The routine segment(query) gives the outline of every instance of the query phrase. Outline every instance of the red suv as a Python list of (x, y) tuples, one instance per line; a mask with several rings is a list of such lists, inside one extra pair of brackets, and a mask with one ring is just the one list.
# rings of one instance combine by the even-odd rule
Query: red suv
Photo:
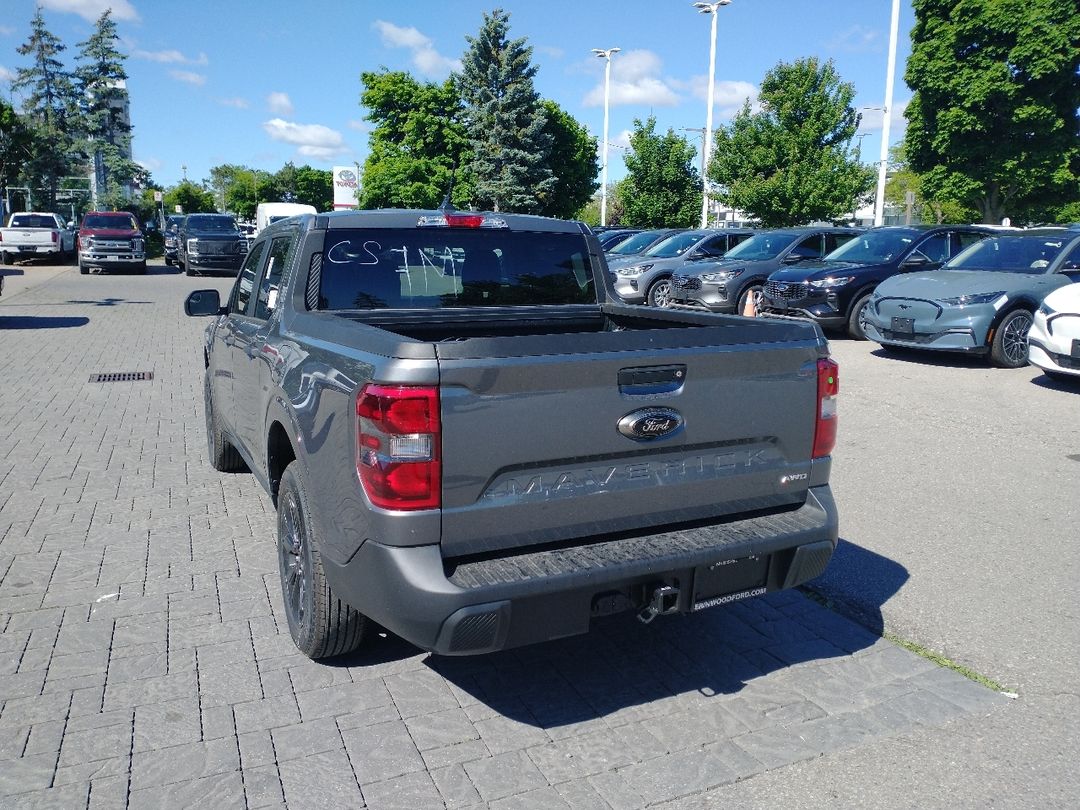
[(92, 266), (104, 270), (118, 268), (142, 273), (146, 273), (146, 260), (143, 234), (135, 217), (127, 212), (89, 212), (84, 215), (78, 234), (78, 257), (80, 273), (87, 274)]

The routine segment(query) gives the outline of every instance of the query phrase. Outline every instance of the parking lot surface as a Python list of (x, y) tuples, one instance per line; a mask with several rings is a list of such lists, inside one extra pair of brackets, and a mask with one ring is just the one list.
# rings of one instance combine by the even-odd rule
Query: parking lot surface
[[(861, 625), (795, 591), (643, 626), (631, 617), (612, 618), (584, 636), (477, 658), (434, 658), (385, 633), (361, 652), (330, 664), (314, 664), (295, 652), (281, 611), (271, 503), (250, 475), (217, 474), (206, 462), (200, 355), (204, 320), (184, 318), (181, 302), (191, 288), (229, 288), (228, 279), (191, 279), (154, 266), (146, 277), (97, 275), (30, 266), (23, 281), (0, 298), (0, 416), (6, 428), (0, 435), (0, 806), (11, 807), (518, 807), (624, 808), (849, 804), (868, 806), (985, 806), (984, 798), (1063, 807), (1076, 781), (1064, 768), (1076, 746), (1061, 709), (1075, 717), (1075, 584), (1065, 584), (1077, 553), (1064, 519), (1076, 527), (1080, 441), (1079, 398), (1069, 391), (1036, 386), (1031, 368), (1006, 377), (974, 365), (899, 364), (873, 355), (871, 345), (837, 341), (843, 385), (843, 433), (835, 470), (845, 543), (819, 588), (822, 594), (860, 616)], [(956, 658), (1021, 693), (1014, 701), (878, 637), (883, 626)], [(1031, 475), (1016, 466), (1043, 461), (1059, 506), (1020, 503)], [(1043, 406), (1036, 419), (1010, 405), (994, 386), (1004, 379)], [(982, 437), (961, 479), (945, 461), (964, 436)], [(954, 770), (962, 783), (960, 796), (945, 803), (936, 779)], [(984, 385), (986, 410), (964, 416), (956, 409)], [(996, 460), (1000, 490), (971, 492)], [(153, 379), (91, 382), (93, 375), (150, 372)], [(1034, 579), (1065, 588), (1064, 594), (1026, 593)], [(979, 774), (989, 764), (1012, 793)], [(1034, 522), (1024, 534), (1013, 531), (1017, 520)], [(1031, 616), (1032, 603), (1054, 614)], [(958, 375), (968, 388), (949, 388)]]

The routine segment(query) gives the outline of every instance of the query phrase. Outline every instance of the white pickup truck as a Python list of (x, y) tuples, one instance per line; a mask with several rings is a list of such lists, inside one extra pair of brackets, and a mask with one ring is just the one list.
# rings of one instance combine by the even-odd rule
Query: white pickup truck
[(61, 259), (75, 259), (75, 232), (72, 225), (66, 224), (60, 216), (53, 213), (29, 212), (12, 213), (6, 228), (0, 228), (0, 263), (9, 264), (15, 259), (36, 256), (46, 256), (54, 254)]

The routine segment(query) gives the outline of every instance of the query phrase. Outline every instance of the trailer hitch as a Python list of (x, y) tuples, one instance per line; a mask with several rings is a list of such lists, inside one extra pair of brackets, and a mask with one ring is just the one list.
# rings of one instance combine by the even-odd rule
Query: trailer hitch
[(643, 624), (649, 624), (657, 615), (666, 615), (677, 611), (679, 598), (679, 588), (667, 585), (658, 585), (653, 588), (650, 601), (638, 612), (637, 617)]

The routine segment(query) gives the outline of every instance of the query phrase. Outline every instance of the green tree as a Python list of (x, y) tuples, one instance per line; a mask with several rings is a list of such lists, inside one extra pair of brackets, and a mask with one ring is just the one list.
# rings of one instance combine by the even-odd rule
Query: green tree
[(746, 212), (768, 227), (781, 227), (835, 219), (852, 210), (853, 203), (868, 193), (874, 182), (872, 170), (862, 165), (852, 144), (860, 119), (852, 104), (855, 93), (853, 85), (841, 81), (831, 61), (822, 64), (814, 57), (779, 64), (765, 75), (759, 95), (761, 110), (753, 113), (748, 99), (728, 126), (716, 130), (715, 149), (709, 167), (709, 179), (720, 187), (715, 197), (729, 206)]
[(915, 23), (905, 77), (914, 94), (905, 114), (909, 122), (904, 141), (911, 166), (921, 175), (925, 190), (932, 198), (954, 200), (981, 212), (983, 222), (997, 223), (1005, 216), (1022, 217), (1028, 211), (1080, 200), (1080, 79), (1080, 18), (1075, 0), (913, 0)]
[(923, 222), (932, 222), (936, 224), (951, 223), (969, 223), (978, 217), (977, 211), (951, 200), (940, 201), (929, 199), (923, 186), (922, 177), (911, 168), (906, 158), (904, 147), (902, 143), (893, 146), (890, 150), (889, 165), (889, 177), (885, 189), (885, 200), (901, 211), (907, 211), (907, 193), (915, 194), (912, 206), (912, 215)]
[(188, 180), (183, 180), (179, 184), (168, 190), (163, 195), (163, 201), (165, 209), (167, 215), (175, 211), (175, 206), (179, 205), (181, 212), (185, 214), (198, 213), (212, 213), (218, 211), (213, 192)]
[(78, 163), (73, 123), (78, 118), (74, 82), (58, 57), (67, 48), (46, 26), (39, 6), (31, 23), (31, 33), (27, 41), (17, 49), (18, 54), (31, 58), (30, 66), (17, 69), (11, 84), (12, 91), (24, 95), (23, 112), (27, 128), (31, 134), (30, 154), (22, 167), (21, 177), (29, 186), (44, 186), (47, 191), (47, 205), (50, 209), (56, 206), (56, 194), (62, 177), (74, 174)]
[(128, 197), (133, 183), (145, 179), (145, 173), (131, 158), (131, 126), (126, 113), (128, 108), (127, 75), (124, 65), (126, 57), (116, 47), (118, 39), (117, 26), (107, 9), (96, 21), (94, 30), (88, 39), (77, 44), (80, 49), (74, 74), (79, 103), (81, 140), (79, 151), (91, 159), (98, 178), (98, 195), (105, 200), (123, 200)]
[(374, 124), (369, 140), (369, 153), (362, 172), (361, 208), (399, 207), (406, 208), (437, 208), (453, 184), (452, 200), (456, 206), (466, 206), (469, 200), (470, 186), (464, 165), (468, 162), (462, 100), (452, 79), (440, 84), (419, 82), (408, 73), (383, 70), (363, 73), (361, 103), (367, 110), (365, 118)]
[(295, 202), (314, 206), (319, 211), (327, 211), (333, 208), (333, 185), (332, 172), (328, 170), (318, 170), (306, 164), (296, 169), (295, 184)]
[[(15, 184), (22, 166), (31, 155), (31, 134), (24, 122), (12, 106), (0, 98), (0, 201), (7, 200), (7, 186)], [(11, 213), (4, 211), (5, 215)]]
[(550, 143), (547, 162), (555, 178), (554, 186), (543, 198), (538, 213), (547, 216), (563, 218), (574, 218), (577, 212), (589, 201), (599, 185), (597, 178), (599, 163), (597, 155), (597, 138), (589, 135), (588, 130), (554, 101), (543, 99), (542, 104), (546, 119), (545, 131)]
[[(209, 178), (202, 184), (211, 191), (217, 201), (220, 210), (233, 212), (245, 216), (235, 204), (237, 198), (244, 199), (243, 190), (254, 190), (254, 172), (249, 167), (233, 164), (222, 164), (211, 168)], [(242, 187), (241, 193), (237, 194), (233, 189), (238, 186)]]
[(483, 15), (483, 26), (476, 37), (466, 37), (469, 47), (462, 59), (462, 70), (458, 83), (464, 103), (471, 157), (470, 170), (474, 184), (473, 201), (477, 208), (537, 214), (552, 193), (557, 182), (548, 162), (551, 137), (546, 131), (546, 115), (532, 83), (538, 68), (531, 64), (532, 48), (527, 46), (524, 39), (508, 40), (509, 15), (500, 8)]
[(678, 227), (692, 227), (699, 221), (702, 202), (701, 177), (695, 165), (696, 149), (670, 128), (664, 136), (656, 135), (656, 118), (651, 116), (644, 122), (634, 119), (634, 130), (630, 137), (631, 149), (624, 158), (628, 173), (620, 187), (620, 197), (624, 207), (626, 224), (643, 228)]

